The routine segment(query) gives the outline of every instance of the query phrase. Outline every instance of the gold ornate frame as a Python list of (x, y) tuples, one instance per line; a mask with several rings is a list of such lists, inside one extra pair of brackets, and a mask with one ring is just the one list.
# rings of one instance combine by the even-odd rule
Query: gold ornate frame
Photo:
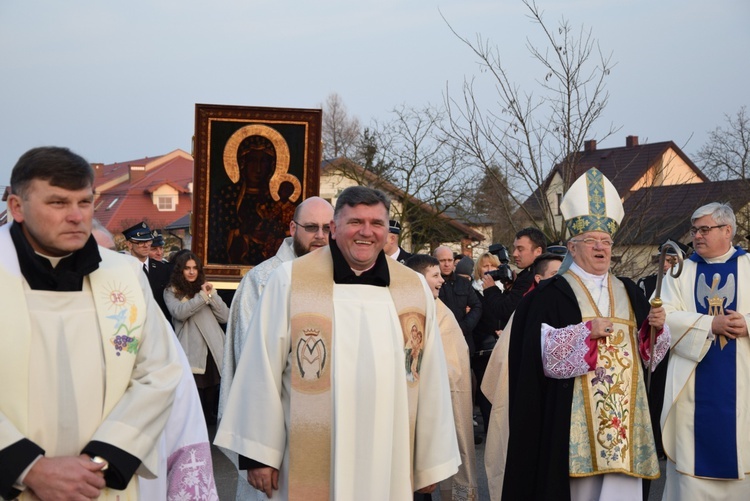
[[(303, 200), (319, 193), (321, 153), (321, 110), (231, 106), (196, 104), (196, 116), (194, 146), (194, 176), (192, 224), (192, 250), (202, 259), (207, 279), (237, 283), (249, 269), (274, 255), (279, 244), (287, 235), (293, 209)], [(246, 153), (252, 150), (255, 156)]]

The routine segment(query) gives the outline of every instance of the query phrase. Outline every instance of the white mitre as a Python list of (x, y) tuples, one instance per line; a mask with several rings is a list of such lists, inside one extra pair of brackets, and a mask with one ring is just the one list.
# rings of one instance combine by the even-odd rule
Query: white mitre
[(607, 232), (613, 238), (624, 216), (624, 208), (620, 197), (614, 185), (597, 168), (591, 168), (571, 185), (560, 205), (560, 209), (565, 220), (567, 229), (571, 238), (586, 232), (595, 231)]

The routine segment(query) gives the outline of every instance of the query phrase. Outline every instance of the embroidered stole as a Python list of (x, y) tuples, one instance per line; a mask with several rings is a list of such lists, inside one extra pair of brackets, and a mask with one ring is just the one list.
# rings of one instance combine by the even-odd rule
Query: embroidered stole
[[(699, 477), (730, 479), (739, 479), (736, 412), (737, 406), (737, 341), (717, 335), (707, 352), (695, 369), (695, 400), (694, 423), (695, 452), (694, 473)], [(696, 312), (711, 316), (724, 315), (726, 309), (736, 310), (738, 265), (737, 258), (746, 252), (739, 248), (726, 263), (708, 264), (695, 253), (690, 258), (697, 263), (694, 296)]]
[[(129, 385), (145, 319), (146, 304), (136, 275), (128, 267), (123, 274), (123, 260), (117, 256), (114, 260), (103, 251), (100, 267), (88, 276), (97, 313), (98, 328), (101, 335), (105, 369), (105, 394), (102, 412), (102, 421), (112, 411)], [(0, 364), (0, 380), (4, 381), (3, 396), (0, 400), (0, 410), (13, 424), (20, 433), (25, 435), (28, 423), (29, 399), (28, 379), (17, 375), (28, 373), (31, 338), (31, 323), (28, 315), (19, 313), (28, 311), (22, 276), (10, 275), (0, 266), (0, 281), (9, 291), (0, 303), (0, 316), (5, 323), (1, 337), (5, 353), (4, 363)], [(138, 482), (135, 475), (124, 491), (104, 489), (98, 500), (138, 500)], [(35, 499), (28, 491), (24, 491), (18, 499)], [(91, 363), (102, 363), (97, 359)]]
[[(644, 385), (640, 373), (640, 361), (636, 354), (638, 348), (634, 316), (626, 290), (621, 281), (615, 280), (609, 274), (608, 281), (610, 319), (613, 323), (614, 333), (606, 340), (600, 338), (597, 348), (597, 364), (595, 370), (575, 379), (571, 418), (569, 466), (570, 477), (582, 477), (615, 472), (637, 477), (653, 479), (659, 477), (659, 467), (655, 449)], [(576, 274), (569, 270), (562, 274), (571, 287), (577, 299), (583, 322), (603, 316), (587, 288)]]
[[(289, 444), (289, 500), (330, 500), (332, 475), (331, 464), (333, 405), (331, 374), (333, 363), (333, 318), (334, 314), (333, 295), (333, 263), (329, 247), (325, 247), (314, 253), (308, 254), (293, 261), (290, 299), (291, 357), (292, 363)], [(425, 330), (425, 292), (417, 274), (394, 260), (387, 259), (391, 281), (389, 288), (402, 328), (406, 358), (405, 377), (409, 402), (410, 444), (414, 443), (419, 381), (419, 369)], [(413, 445), (411, 451), (413, 463)]]

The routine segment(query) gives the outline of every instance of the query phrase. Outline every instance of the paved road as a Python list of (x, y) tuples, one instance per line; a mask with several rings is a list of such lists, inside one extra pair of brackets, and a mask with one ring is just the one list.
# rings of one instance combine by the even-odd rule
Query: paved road
[[(235, 499), (237, 479), (237, 472), (230, 460), (216, 447), (212, 445), (212, 452), (215, 478), (219, 495), (220, 501), (231, 501)], [(484, 456), (485, 444), (476, 445), (476, 452), (477, 456), (479, 492), (481, 501), (490, 500), (487, 485), (487, 480), (484, 468)], [(649, 501), (658, 501), (661, 499), (664, 486), (664, 480), (665, 462), (661, 460), (660, 465), (662, 473), (662, 477), (652, 483), (649, 497)], [(215, 432), (215, 428), (210, 428), (209, 433), (212, 439)], [(440, 495), (433, 495), (433, 499), (438, 500)]]

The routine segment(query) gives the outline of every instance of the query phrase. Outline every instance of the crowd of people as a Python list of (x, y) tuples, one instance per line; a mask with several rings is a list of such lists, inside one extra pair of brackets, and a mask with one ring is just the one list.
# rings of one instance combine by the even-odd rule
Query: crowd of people
[[(609, 271), (624, 206), (612, 183), (593, 167), (572, 184), (560, 206), (569, 238), (564, 245), (551, 245), (536, 227), (519, 230), (510, 249), (496, 243), (474, 260), (442, 245), (429, 254), (409, 254), (399, 244), (402, 226), (390, 217), (390, 200), (378, 190), (355, 185), (340, 192), (335, 207), (319, 196), (299, 203), (276, 255), (248, 271), (228, 305), (204, 275), (202, 258), (185, 249), (164, 262), (164, 235), (142, 222), (123, 231), (129, 255), (114, 251), (114, 238), (94, 220), (94, 173), (89, 163), (66, 148), (40, 147), (23, 154), (12, 171), (8, 209), (13, 222), (0, 228), (0, 276), (5, 290), (0, 306), (9, 325), (0, 331), (8, 355), (0, 368), (6, 384), (0, 396), (0, 495), (5, 499), (217, 499), (207, 430), (218, 422), (214, 443), (227, 452), (239, 470), (236, 499), (432, 499), (479, 500), (478, 468), (485, 468), (490, 499), (647, 500), (651, 481), (660, 476), (660, 459), (667, 461), (664, 500), (750, 499), (750, 443), (748, 301), (744, 293), (750, 258), (734, 241), (738, 225), (731, 207), (717, 202), (697, 207), (691, 219), (692, 255), (687, 247), (665, 244), (662, 270), (636, 283)], [(485, 441), (485, 464), (477, 464), (475, 445)]]

